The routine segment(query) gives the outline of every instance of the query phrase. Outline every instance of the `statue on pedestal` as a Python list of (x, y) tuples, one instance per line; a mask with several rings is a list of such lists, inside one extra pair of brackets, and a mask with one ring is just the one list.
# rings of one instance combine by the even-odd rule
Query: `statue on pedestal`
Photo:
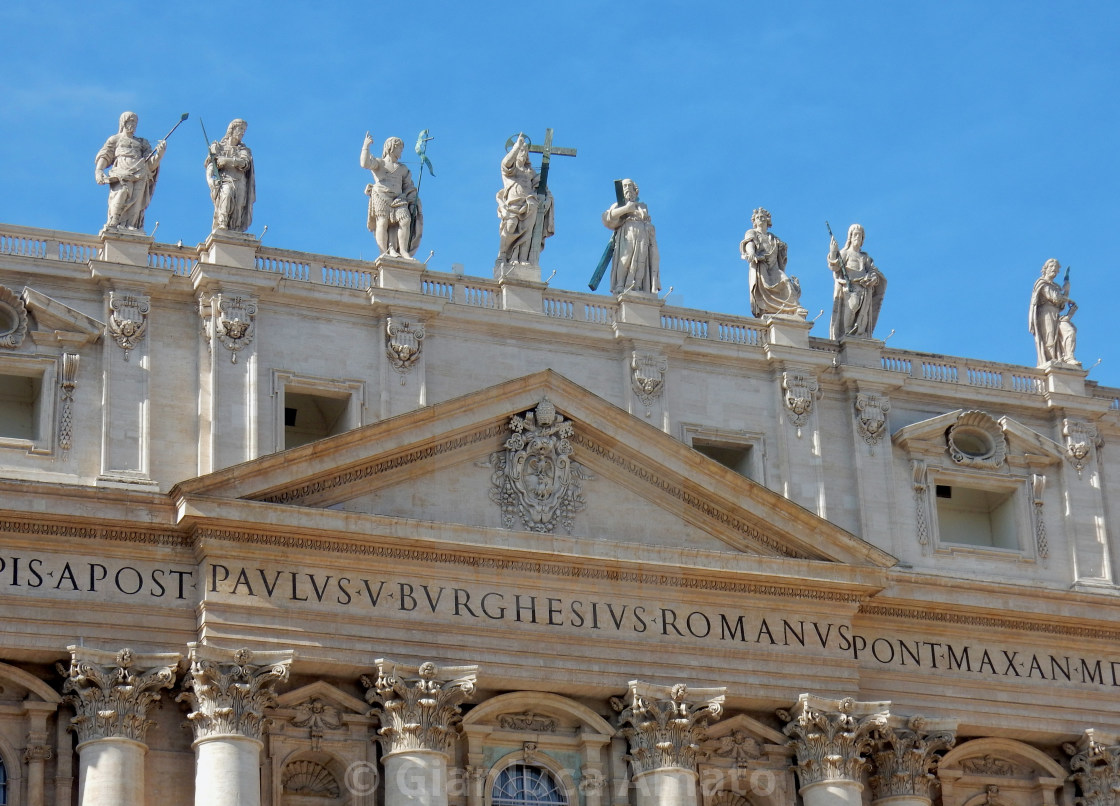
[(647, 206), (638, 199), (639, 188), (632, 179), (624, 179), (621, 184), (624, 201), (615, 203), (602, 216), (604, 225), (615, 232), (611, 278), (611, 293), (617, 295), (630, 290), (652, 293), (660, 291), (659, 268), (659, 255), (655, 230)]
[(109, 185), (108, 214), (105, 230), (144, 230), (144, 212), (151, 200), (158, 177), (159, 165), (166, 148), (165, 140), (158, 141), (154, 150), (146, 139), (135, 136), (138, 118), (135, 113), (127, 111), (120, 116), (118, 133), (109, 137), (95, 157), (95, 182)]
[(741, 258), (749, 262), (749, 290), (752, 316), (776, 315), (806, 319), (807, 312), (799, 303), (801, 290), (798, 278), (786, 275), (788, 245), (768, 230), (772, 223), (770, 211), (760, 207), (753, 211), (751, 220), (753, 227), (746, 232), (740, 246)]
[(1030, 302), (1028, 328), (1035, 340), (1038, 366), (1043, 367), (1051, 363), (1079, 366), (1074, 355), (1076, 344), (1076, 328), (1071, 321), (1078, 306), (1069, 298), (1070, 285), (1068, 268), (1062, 286), (1056, 284), (1055, 279), (1061, 267), (1057, 259), (1048, 259), (1042, 268), (1040, 278), (1035, 282)]
[(252, 221), (252, 210), (255, 199), (255, 178), (252, 153), (248, 146), (243, 143), (243, 137), (248, 124), (242, 119), (234, 119), (229, 125), (224, 138), (211, 144), (204, 166), (214, 208), (213, 229), (240, 232), (247, 231)]
[(837, 340), (845, 337), (872, 338), (886, 288), (886, 279), (869, 255), (862, 250), (864, 239), (864, 228), (858, 224), (851, 224), (845, 245), (841, 250), (834, 237), (830, 239), (830, 250), (827, 258), (828, 264), (834, 275), (834, 301), (830, 326), (830, 338)]
[(413, 182), (409, 169), (399, 160), (403, 149), (403, 141), (397, 137), (390, 137), (384, 142), (382, 158), (375, 158), (369, 150), (374, 138), (367, 131), (360, 156), (360, 165), (372, 172), (376, 182), (367, 185), (365, 193), (370, 197), (368, 212), (367, 227), (373, 233), (382, 255), (407, 258), (412, 258), (419, 247), (423, 226), (423, 215), (417, 189)]
[[(541, 178), (531, 164), (529, 156), (529, 144), (523, 134), (519, 134), (516, 141), (501, 162), (502, 188), (496, 195), (498, 217), (500, 221), (500, 240), (497, 264), (529, 264), (533, 245), (533, 233), (541, 201), (536, 192)], [(553, 199), (551, 193), (546, 191), (540, 249), (545, 239), (554, 234)]]

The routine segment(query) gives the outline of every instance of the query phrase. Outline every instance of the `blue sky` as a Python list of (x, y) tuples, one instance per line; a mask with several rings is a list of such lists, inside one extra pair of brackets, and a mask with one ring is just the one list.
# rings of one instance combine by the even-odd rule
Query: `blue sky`
[(438, 175), (422, 180), (426, 232), (419, 256), (439, 270), (461, 262), (470, 275), (490, 276), (497, 247), (498, 166), (507, 137), (523, 130), (537, 143), (551, 126), (558, 145), (579, 148), (578, 158), (554, 158), (550, 181), (557, 205), (557, 231), (541, 257), (554, 287), (582, 291), (609, 236), (599, 216), (613, 200), (613, 179), (634, 177), (658, 227), (662, 281), (674, 304), (748, 316), (747, 273), (737, 248), (754, 207), (768, 207), (811, 316), (825, 310), (811, 333), (827, 337), (832, 281), (825, 262), (828, 219), (839, 236), (857, 220), (867, 228), (866, 248), (890, 281), (877, 332), (891, 347), (1034, 365), (1026, 312), (1031, 286), (1049, 256), (1071, 266), (1080, 359), (1102, 385), (1120, 386), (1120, 353), (1115, 346), (1117, 222), (1120, 218), (1120, 4), (1015, 2), (825, 2), (457, 3), (245, 2), (223, 5), (48, 2), (4, 5), (0, 137), (11, 156), (0, 184), (0, 222), (95, 233), (105, 220), (105, 189), (93, 183), (93, 156), (126, 108), (140, 114), (139, 134), (155, 141), (186, 111), (192, 116), (171, 139), (147, 222), (160, 221), (158, 241), (197, 244), (208, 234), (212, 209), (204, 178), (201, 118), (215, 139), (233, 117), (245, 117), (259, 177), (253, 232), (268, 224), (266, 245), (368, 259), (377, 251), (365, 227), (366, 173), (357, 164), (363, 134), (402, 136), (408, 157), (420, 129), (431, 129), (429, 154)]

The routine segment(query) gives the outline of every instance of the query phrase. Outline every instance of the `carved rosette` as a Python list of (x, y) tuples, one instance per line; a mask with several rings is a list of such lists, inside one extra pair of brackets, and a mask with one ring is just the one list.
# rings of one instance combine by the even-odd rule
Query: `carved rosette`
[(666, 357), (648, 353), (641, 353), (636, 351), (632, 353), (631, 368), (631, 377), (633, 391), (645, 409), (645, 416), (650, 418), (654, 406), (663, 393), (665, 377), (668, 367), (668, 363)]
[(293, 654), (292, 650), (259, 652), (252, 652), (246, 649), (228, 650), (190, 642), (189, 647), (190, 670), (183, 684), (186, 689), (176, 700), (188, 702), (192, 709), (188, 716), (197, 740), (219, 736), (241, 736), (260, 741), (267, 723), (265, 711), (276, 704), (275, 684), (288, 679)]
[(19, 347), (26, 336), (28, 328), (28, 318), (26, 306), (24, 300), (7, 287), (0, 285), (0, 348), (14, 349)]
[(425, 329), (423, 325), (393, 318), (389, 318), (387, 324), (387, 330), (386, 353), (393, 368), (403, 376), (408, 373), (421, 356), (423, 339), (425, 338)]
[(71, 719), (71, 729), (77, 732), (79, 743), (111, 738), (121, 738), (143, 743), (149, 725), (154, 724), (146, 718), (151, 705), (161, 697), (161, 690), (170, 688), (174, 683), (181, 656), (176, 653), (138, 654), (127, 648), (114, 652), (69, 645), (71, 660), (69, 667), (58, 664), (57, 669), (65, 678), (62, 689), (64, 700), (76, 710), (76, 716)]
[(381, 658), (376, 662), (377, 674), (375, 680), (363, 675), (361, 682), (367, 688), (366, 701), (379, 706), (382, 728), (378, 731), (384, 752), (391, 753), (424, 750), (435, 751), (449, 755), (461, 727), (461, 705), (474, 693), (478, 666), (439, 667), (428, 661), (417, 667), (407, 667)]
[(150, 298), (143, 295), (111, 291), (109, 301), (110, 313), (107, 328), (109, 333), (124, 352), (124, 359), (129, 361), (130, 351), (135, 348), (146, 332), (150, 307)]
[(801, 436), (802, 428), (808, 420), (813, 410), (815, 401), (820, 397), (819, 383), (811, 374), (800, 372), (783, 372), (781, 383), (784, 405), (790, 413), (790, 421), (797, 431), (797, 437)]
[(60, 392), (59, 442), (60, 449), (65, 451), (71, 449), (73, 430), (73, 397), (76, 386), (76, 377), (79, 364), (79, 355), (65, 352), (61, 357)]
[(1100, 446), (1099, 434), (1095, 425), (1084, 421), (1064, 418), (1062, 432), (1066, 440), (1067, 453), (1070, 461), (1077, 471), (1080, 478), (1084, 468), (1091, 462), (1094, 449)]
[(1076, 784), (1081, 794), (1075, 801), (1076, 806), (1115, 806), (1117, 795), (1120, 791), (1120, 745), (1107, 745), (1096, 740), (1091, 730), (1086, 732), (1078, 743), (1064, 745), (1064, 750), (1072, 756), (1069, 765), (1072, 772), (1068, 779)]
[(620, 733), (629, 743), (630, 753), (626, 758), (631, 764), (635, 774), (673, 768), (695, 771), (701, 743), (706, 737), (703, 729), (722, 713), (726, 688), (689, 689), (686, 685), (660, 686), (638, 681), (631, 681), (626, 699), (611, 698), (611, 704), (619, 714)]
[(915, 796), (930, 800), (931, 788), (937, 784), (934, 772), (942, 754), (955, 745), (956, 722), (941, 720), (926, 720), (921, 717), (901, 718), (891, 716), (884, 727), (874, 729), (872, 735), (874, 745), (873, 756), (875, 772), (870, 778), (875, 800), (897, 796)]
[(255, 333), (255, 319), (258, 308), (256, 301), (248, 296), (215, 294), (212, 301), (214, 316), (214, 329), (217, 340), (231, 352), (231, 362), (236, 363), (238, 353), (252, 343)]
[(859, 781), (868, 764), (866, 757), (873, 749), (873, 733), (887, 725), (889, 702), (857, 702), (850, 698), (829, 700), (804, 693), (791, 711), (777, 711), (779, 718), (787, 722), (784, 731), (796, 753), (798, 763), (795, 767), (802, 787), (825, 781)]
[(891, 408), (891, 404), (887, 396), (873, 393), (859, 393), (856, 398), (855, 403), (856, 424), (858, 433), (865, 443), (872, 447), (880, 443), (887, 430), (887, 414)]
[(512, 433), (505, 443), (504, 449), (491, 454), (486, 465), (492, 468), (490, 499), (501, 508), (503, 525), (511, 530), (519, 519), (528, 531), (552, 534), (558, 524), (570, 535), (575, 513), (585, 508), (581, 481), (592, 478), (579, 463), (571, 459), (573, 427), (546, 397), (533, 410), (512, 418), (509, 427)]

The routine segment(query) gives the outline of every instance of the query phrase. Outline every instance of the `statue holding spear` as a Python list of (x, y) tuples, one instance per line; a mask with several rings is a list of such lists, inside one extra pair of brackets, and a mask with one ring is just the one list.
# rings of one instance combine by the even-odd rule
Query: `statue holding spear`
[(159, 165), (166, 148), (166, 141), (179, 125), (189, 117), (185, 112), (164, 138), (158, 141), (153, 150), (148, 140), (135, 136), (139, 116), (127, 110), (120, 116), (118, 133), (109, 137), (95, 157), (95, 182), (109, 185), (108, 217), (104, 230), (144, 230), (144, 213), (151, 200), (158, 177)]

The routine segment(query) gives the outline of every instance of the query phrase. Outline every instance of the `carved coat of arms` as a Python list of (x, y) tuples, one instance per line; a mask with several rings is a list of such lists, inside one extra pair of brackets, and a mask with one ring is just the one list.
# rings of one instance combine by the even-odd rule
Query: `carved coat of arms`
[(391, 364), (396, 371), (402, 374), (407, 373), (420, 357), (422, 348), (422, 341), (425, 337), (425, 327), (421, 324), (398, 320), (389, 319), (387, 326), (386, 352)]
[(215, 303), (217, 316), (215, 331), (218, 339), (231, 353), (231, 362), (236, 363), (238, 352), (248, 346), (252, 341), (255, 329), (255, 316), (257, 312), (257, 305), (252, 299), (240, 296), (225, 297), (216, 294)]
[(124, 351), (124, 359), (128, 360), (130, 353), (144, 336), (147, 328), (147, 316), (150, 310), (150, 303), (147, 297), (111, 292), (109, 302), (110, 315), (107, 329), (116, 342)]
[(490, 497), (501, 508), (503, 524), (506, 528), (514, 528), (518, 518), (528, 531), (552, 533), (558, 524), (570, 534), (574, 514), (585, 507), (580, 481), (592, 478), (580, 464), (571, 459), (573, 424), (564, 418), (546, 397), (533, 411), (512, 418), (510, 422), (511, 435), (506, 441), (504, 449), (491, 454), (487, 465), (493, 469)]

